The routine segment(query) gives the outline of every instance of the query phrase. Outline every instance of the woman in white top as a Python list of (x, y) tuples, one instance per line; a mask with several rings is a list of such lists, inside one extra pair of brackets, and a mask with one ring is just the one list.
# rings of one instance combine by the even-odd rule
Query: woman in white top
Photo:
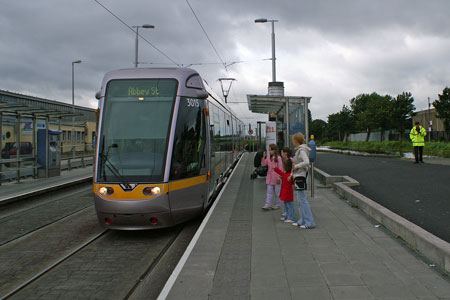
[[(305, 138), (302, 133), (298, 133), (292, 136), (292, 140), (295, 147), (295, 155), (293, 158), (293, 178), (297, 177), (302, 176), (306, 178), (310, 163), (309, 158), (310, 149), (305, 143)], [(296, 190), (299, 207), (299, 218), (297, 222), (291, 224), (294, 226), (298, 226), (303, 229), (314, 228), (316, 225), (308, 202), (306, 189), (304, 190)]]

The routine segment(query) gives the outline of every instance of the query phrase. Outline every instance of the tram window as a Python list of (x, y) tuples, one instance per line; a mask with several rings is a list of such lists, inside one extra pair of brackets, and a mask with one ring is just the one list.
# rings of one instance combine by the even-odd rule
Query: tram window
[[(171, 122), (173, 105), (176, 95), (178, 83), (175, 79), (120, 79), (109, 81), (104, 100), (99, 136), (99, 153), (107, 155), (107, 159), (99, 160), (97, 179), (101, 181), (156, 182), (163, 181), (165, 161), (165, 157), (168, 141), (168, 136)], [(111, 171), (110, 164), (116, 168), (118, 172)]]
[(214, 118), (215, 130), (215, 134), (218, 138), (220, 135), (220, 129), (221, 131), (220, 122), (220, 118), (219, 114), (220, 110), (218, 108), (214, 107)]
[(213, 138), (214, 138), (213, 145), (213, 151), (219, 151), (220, 143), (220, 125), (219, 112), (218, 108), (213, 105), (211, 105), (211, 109), (213, 110), (213, 114), (214, 130), (212, 139)]
[(173, 180), (196, 176), (200, 176), (200, 171), (204, 164), (204, 150), (206, 142), (206, 132), (204, 114), (202, 113), (204, 105), (203, 100), (194, 98), (181, 97), (180, 102), (174, 140), (170, 175), (170, 179)]

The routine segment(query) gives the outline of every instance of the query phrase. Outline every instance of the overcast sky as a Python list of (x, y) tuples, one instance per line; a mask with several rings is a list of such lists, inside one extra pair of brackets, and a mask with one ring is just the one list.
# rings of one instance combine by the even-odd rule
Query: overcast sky
[[(246, 94), (267, 94), (267, 84), (271, 79), (271, 43), (271, 24), (255, 24), (254, 19), (263, 18), (280, 20), (275, 24), (276, 42), (277, 81), (284, 81), (286, 96), (312, 96), (310, 107), (313, 118), (327, 120), (328, 115), (337, 112), (358, 94), (375, 92), (395, 96), (405, 91), (413, 93), (417, 110), (427, 109), (428, 97), (433, 101), (450, 82), (450, 0), (273, 0), (188, 0), (219, 54), (219, 58), (200, 27), (186, 0), (97, 0), (130, 26), (146, 24), (154, 25), (156, 29), (142, 29), (138, 32), (166, 55), (160, 53), (142, 39), (139, 46), (141, 67), (161, 66), (174, 67), (173, 61), (180, 65), (199, 64), (193, 66), (217, 93), (221, 94), (218, 77), (235, 77), (228, 102), (247, 102)], [(104, 74), (112, 69), (134, 67), (135, 34), (94, 0), (41, 0), (37, 1), (19, 0), (0, 0), (0, 89), (64, 102), (71, 103), (71, 61), (82, 60), (81, 64), (75, 65), (75, 104), (96, 108), (95, 92), (99, 89)], [(246, 103), (230, 105), (245, 122), (255, 123), (258, 118), (251, 114)], [(224, 69), (220, 60), (228, 64), (241, 61)]]

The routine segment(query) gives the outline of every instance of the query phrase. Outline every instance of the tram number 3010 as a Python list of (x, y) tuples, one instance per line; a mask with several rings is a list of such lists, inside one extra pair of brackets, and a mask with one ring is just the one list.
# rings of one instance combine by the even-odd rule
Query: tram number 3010
[(192, 98), (186, 98), (188, 108), (189, 107), (196, 107), (198, 108), (200, 106), (199, 101), (198, 99)]

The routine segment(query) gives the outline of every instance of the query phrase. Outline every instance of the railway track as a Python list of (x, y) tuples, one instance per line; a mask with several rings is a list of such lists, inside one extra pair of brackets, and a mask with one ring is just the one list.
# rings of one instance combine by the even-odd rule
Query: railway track
[(107, 230), (103, 230), (105, 231), (101, 232), (72, 251), (70, 253), (59, 259), (41, 271), (34, 275), (29, 279), (20, 284), (5, 295), (3, 295), (0, 299), (0, 300), (7, 299), (16, 294), (21, 290), (28, 286), (33, 282), (39, 278), (43, 276), (49, 272), (54, 268), (59, 265), (66, 260), (73, 256), (79, 251), (87, 246), (104, 234), (108, 231)]
[(2, 208), (0, 215), (0, 247), (33, 232), (44, 228), (65, 218), (67, 218), (93, 205), (91, 197), (92, 184), (84, 184), (75, 188), (71, 188), (61, 192), (54, 192), (50, 193), (45, 196), (42, 195), (28, 198), (26, 202), (22, 201)]
[[(200, 222), (196, 220), (173, 228), (147, 231), (113, 231), (100, 228), (96, 216), (94, 207), (82, 201), (91, 191), (80, 190), (42, 201), (26, 207), (16, 207), (11, 211), (2, 210), (0, 217), (0, 227), (9, 233), (1, 236), (0, 255), (0, 299), (59, 299), (63, 298), (118, 299), (155, 299), (184, 251)], [(43, 214), (51, 215), (44, 219)]]

